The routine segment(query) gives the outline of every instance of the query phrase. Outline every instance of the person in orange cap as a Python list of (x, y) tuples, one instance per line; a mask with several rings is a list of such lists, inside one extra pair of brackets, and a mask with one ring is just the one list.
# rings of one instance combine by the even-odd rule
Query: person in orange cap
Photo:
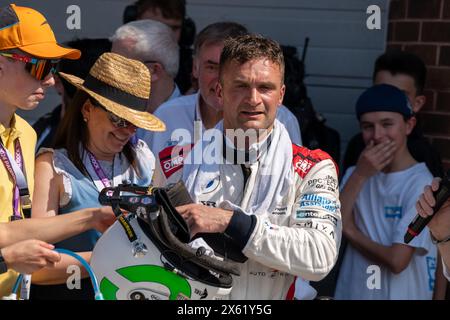
[[(53, 74), (57, 63), (61, 58), (77, 59), (81, 56), (80, 51), (63, 47), (57, 43), (53, 32), (45, 17), (34, 9), (14, 5), (14, 3), (0, 8), (0, 161), (0, 223), (21, 219), (30, 212), (34, 181), (34, 155), (36, 139), (36, 134), (30, 125), (23, 119), (15, 113), (17, 109), (26, 110), (31, 110), (38, 106), (39, 102), (44, 99), (46, 90), (54, 84)], [(10, 292), (17, 275), (15, 271), (11, 269), (0, 275), (0, 298)]]

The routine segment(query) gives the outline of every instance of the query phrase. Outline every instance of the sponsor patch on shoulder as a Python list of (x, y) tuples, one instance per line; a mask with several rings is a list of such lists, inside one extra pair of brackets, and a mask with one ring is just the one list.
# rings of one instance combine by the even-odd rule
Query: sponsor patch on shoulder
[[(321, 161), (328, 159), (332, 160), (334, 164), (334, 162), (331, 156), (327, 153), (319, 149), (311, 150), (305, 147), (299, 146), (295, 144), (292, 144), (293, 152), (293, 158), (292, 163), (295, 171), (303, 178), (307, 175), (310, 170), (318, 163)], [(338, 170), (336, 165), (335, 163), (336, 170)]]

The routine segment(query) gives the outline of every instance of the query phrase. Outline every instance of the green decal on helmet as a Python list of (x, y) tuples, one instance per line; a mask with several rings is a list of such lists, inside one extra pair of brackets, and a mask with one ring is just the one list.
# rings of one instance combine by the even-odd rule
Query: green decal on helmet
[(116, 294), (119, 289), (119, 288), (112, 283), (107, 277), (103, 278), (100, 284), (100, 290), (105, 300), (117, 300), (116, 295)]
[[(140, 265), (138, 266), (130, 266), (116, 270), (121, 276), (130, 281), (135, 283), (140, 282), (152, 282), (161, 284), (169, 289), (170, 293), (169, 300), (176, 300), (181, 295), (191, 299), (191, 287), (189, 283), (186, 279), (171, 272), (162, 267), (154, 265)], [(116, 294), (119, 289), (112, 283), (107, 278), (103, 278), (100, 285), (100, 289), (106, 300), (117, 300)]]

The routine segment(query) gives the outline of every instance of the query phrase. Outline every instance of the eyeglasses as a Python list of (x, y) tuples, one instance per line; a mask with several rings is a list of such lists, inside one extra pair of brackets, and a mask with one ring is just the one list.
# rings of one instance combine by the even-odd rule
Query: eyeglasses
[(107, 109), (97, 101), (93, 99), (89, 99), (90, 103), (95, 107), (99, 107), (100, 108), (107, 113), (108, 118), (113, 125), (117, 128), (121, 128), (136, 127), (135, 125), (124, 119), (119, 117)]
[(0, 55), (13, 59), (13, 60), (20, 61), (25, 63), (25, 68), (30, 74), (32, 76), (39, 81), (44, 80), (51, 72), (52, 74), (56, 73), (56, 67), (60, 60), (60, 59), (55, 60), (47, 59), (42, 59), (34, 58), (13, 53), (0, 53)]

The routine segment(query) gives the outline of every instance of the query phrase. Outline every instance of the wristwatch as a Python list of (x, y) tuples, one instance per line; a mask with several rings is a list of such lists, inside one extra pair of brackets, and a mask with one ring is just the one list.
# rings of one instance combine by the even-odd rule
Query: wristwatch
[(2, 255), (1, 254), (1, 249), (0, 252), (0, 274), (6, 273), (8, 270), (8, 268), (4, 259)]

